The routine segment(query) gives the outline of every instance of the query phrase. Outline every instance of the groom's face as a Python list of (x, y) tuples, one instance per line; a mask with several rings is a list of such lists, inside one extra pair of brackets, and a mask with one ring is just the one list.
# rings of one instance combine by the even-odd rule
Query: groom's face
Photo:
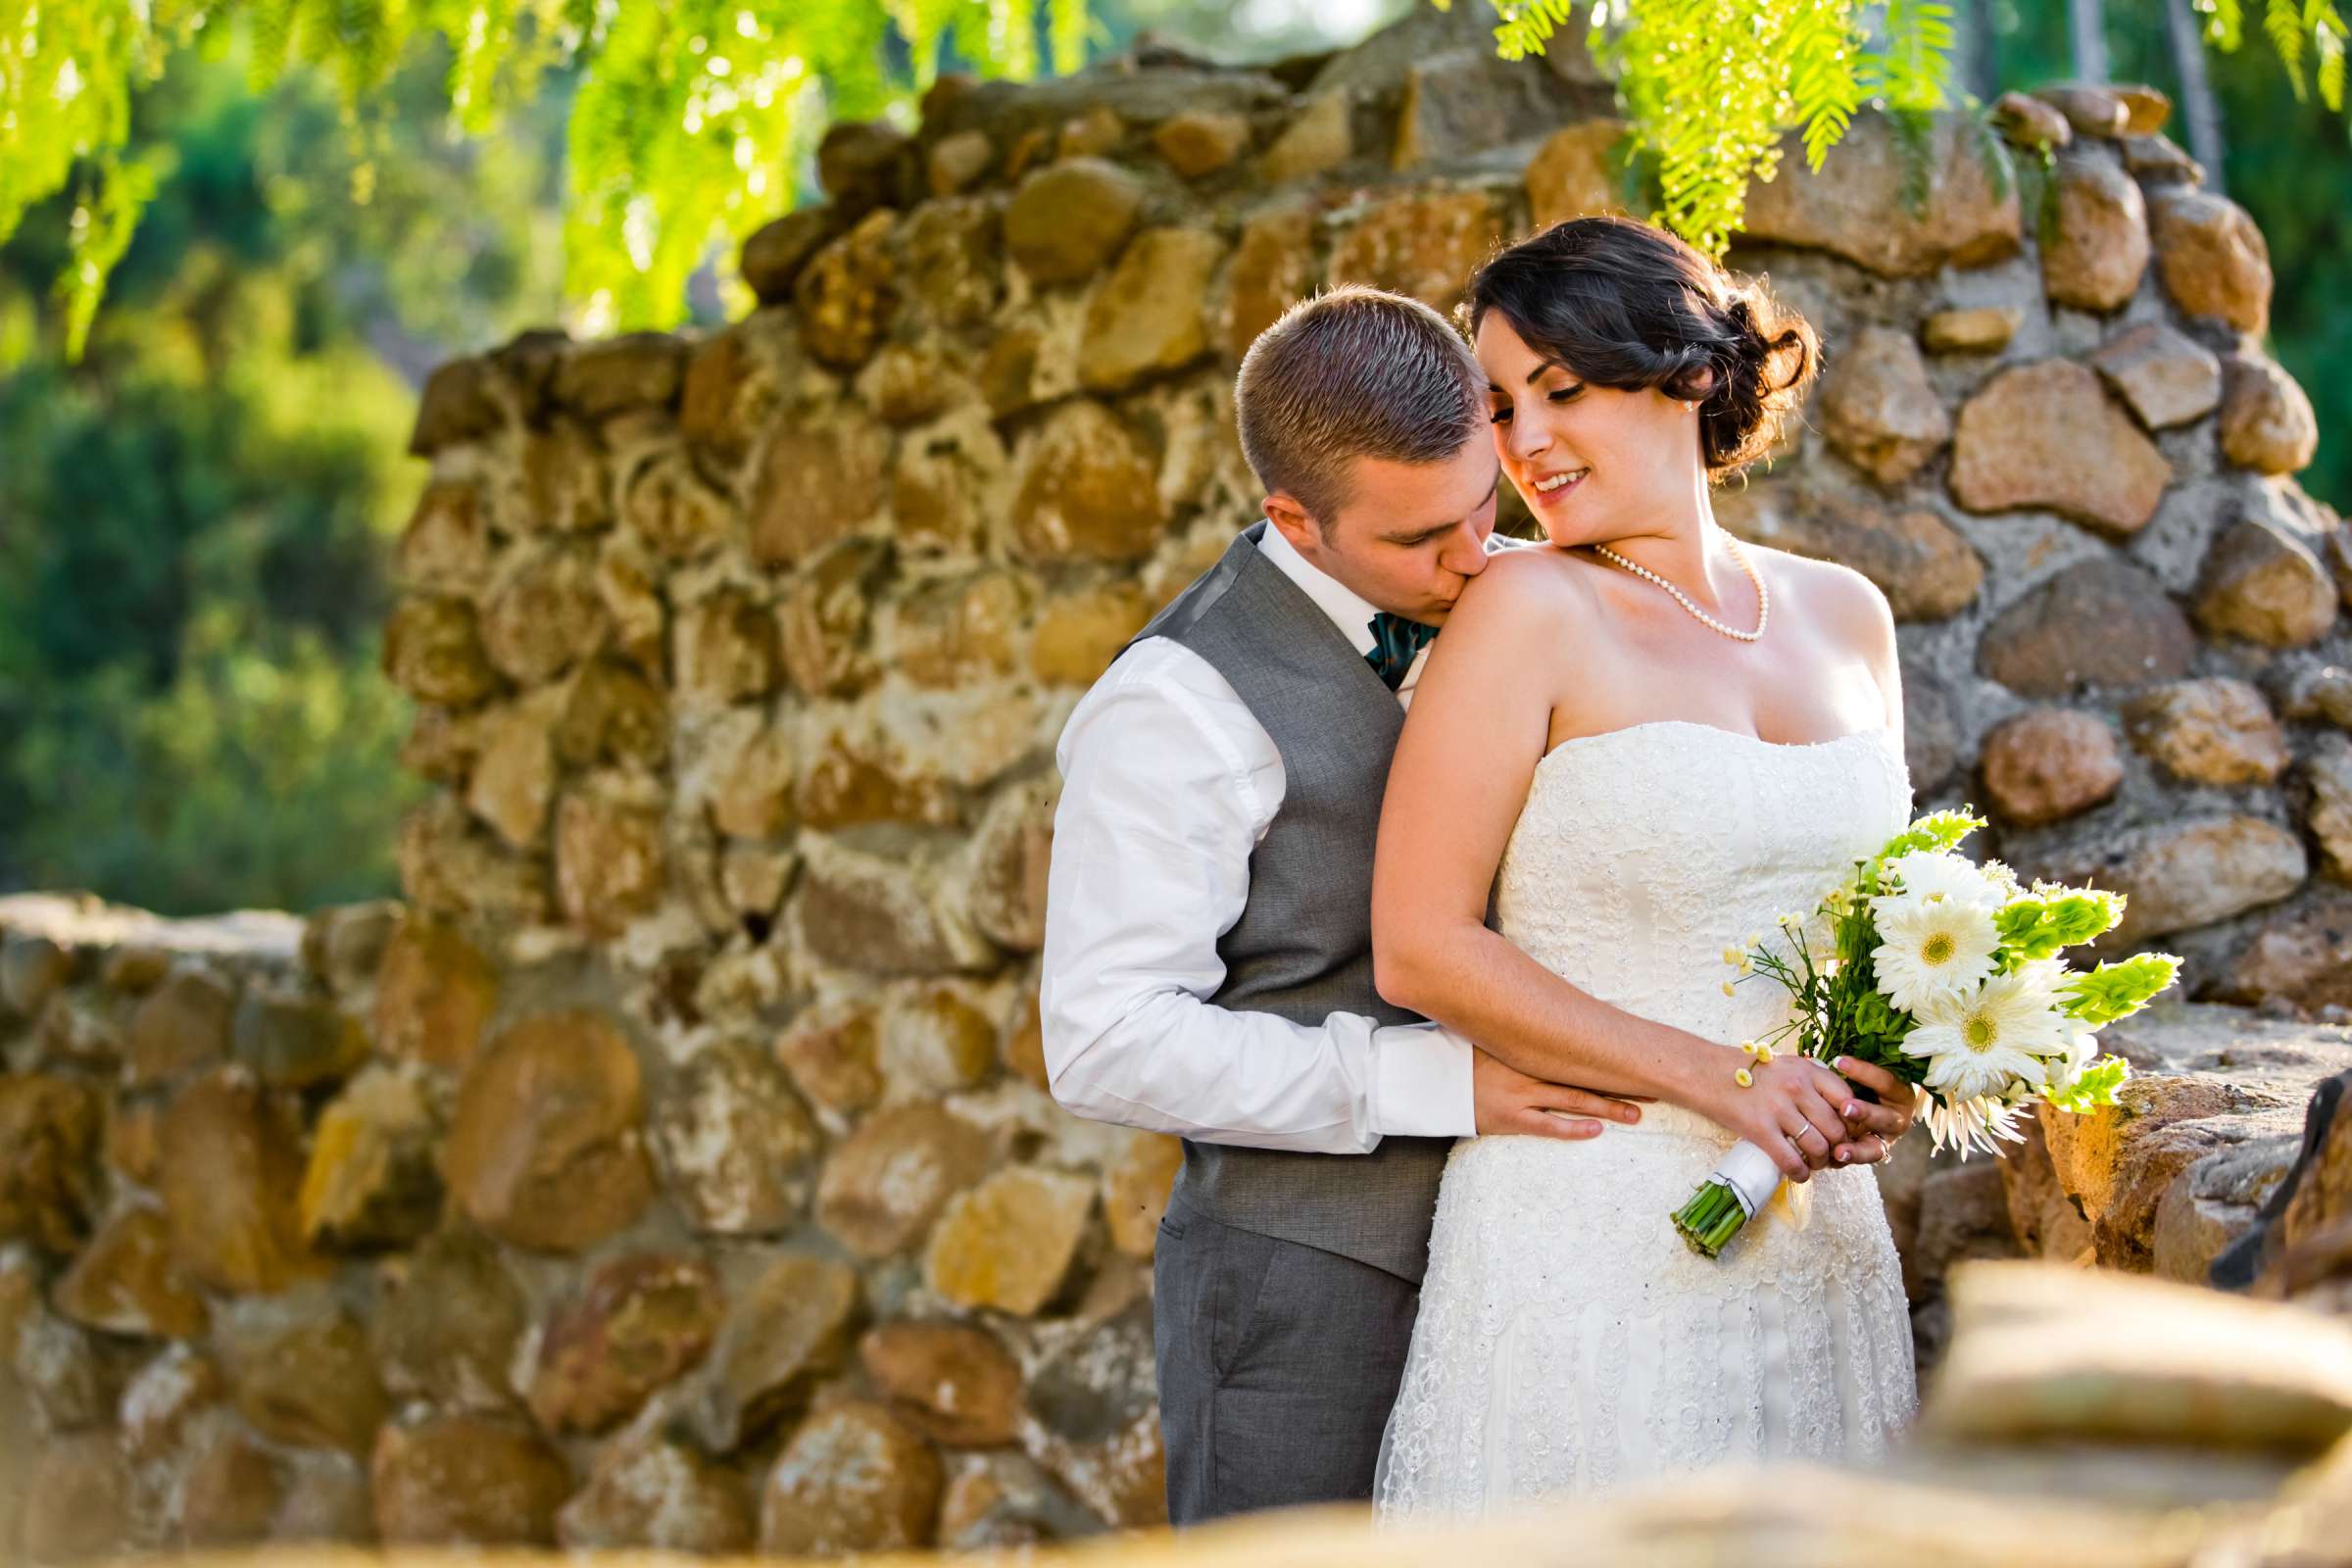
[(1486, 542), (1494, 525), (1499, 467), (1491, 443), (1474, 439), (1451, 459), (1419, 466), (1367, 457), (1354, 459), (1345, 501), (1330, 518), (1312, 518), (1283, 497), (1268, 498), (1267, 514), (1301, 555), (1378, 609), (1432, 625), (1442, 625), (1465, 584), (1486, 565)]

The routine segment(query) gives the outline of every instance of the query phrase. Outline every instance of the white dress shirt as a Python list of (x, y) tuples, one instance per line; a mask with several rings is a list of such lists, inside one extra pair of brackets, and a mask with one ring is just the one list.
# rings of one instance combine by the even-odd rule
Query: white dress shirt
[[(1283, 804), (1286, 774), (1276, 746), (1227, 681), (1194, 651), (1161, 637), (1134, 646), (1083, 699), (1061, 734), (1056, 757), (1064, 780), (1051, 860), (1041, 994), (1044, 1055), (1054, 1098), (1081, 1116), (1220, 1144), (1332, 1153), (1367, 1153), (1386, 1136), (1466, 1136), (1475, 1132), (1471, 1046), (1436, 1024), (1380, 1026), (1368, 1015), (1337, 1011), (1313, 1026), (1208, 1003), (1226, 977), (1216, 943), (1240, 918), (1250, 892), (1250, 858)], [(1304, 559), (1269, 524), (1257, 548), (1325, 612), (1359, 652), (1371, 651), (1374, 607)], [(1407, 706), (1428, 652), (1422, 649), (1397, 694)]]

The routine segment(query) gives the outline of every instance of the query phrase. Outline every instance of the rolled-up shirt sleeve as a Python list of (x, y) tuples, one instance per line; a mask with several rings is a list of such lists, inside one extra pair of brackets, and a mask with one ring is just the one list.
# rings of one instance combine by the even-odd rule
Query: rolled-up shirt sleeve
[(1056, 753), (1064, 778), (1051, 863), (1041, 1000), (1046, 1064), (1054, 1098), (1078, 1115), (1214, 1143), (1330, 1153), (1369, 1152), (1385, 1135), (1464, 1135), (1473, 1131), (1470, 1047), (1436, 1025), (1378, 1026), (1370, 1016), (1340, 1011), (1311, 1026), (1209, 1003), (1227, 974), (1216, 943), (1239, 920), (1249, 895), (1250, 857), (1282, 804), (1283, 774), (1278, 751), (1227, 683), (1196, 654), (1162, 639), (1134, 648), (1078, 707)]

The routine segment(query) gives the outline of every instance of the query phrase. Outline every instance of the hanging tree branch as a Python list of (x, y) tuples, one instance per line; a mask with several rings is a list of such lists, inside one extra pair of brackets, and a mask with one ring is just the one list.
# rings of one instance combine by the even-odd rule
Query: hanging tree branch
[[(130, 145), (130, 100), (193, 48), (215, 57), (242, 42), (257, 93), (297, 68), (331, 77), (362, 147), (384, 112), (388, 77), (418, 47), (445, 47), (452, 127), (485, 137), (560, 65), (583, 73), (568, 128), (565, 288), (591, 330), (672, 325), (684, 315), (686, 279), (716, 238), (735, 244), (793, 201), (795, 174), (828, 120), (907, 114), (949, 48), (983, 74), (1022, 78), (1080, 67), (1094, 28), (1087, 0), (0, 0), (0, 242), (35, 205), (71, 188), (67, 267), (58, 284), (68, 356), (77, 359), (107, 281), (160, 177), (159, 165)], [(1612, 71), (1640, 145), (1657, 157), (1665, 222), (1718, 253), (1740, 225), (1749, 181), (1773, 176), (1790, 128), (1816, 170), (1866, 103), (1913, 120), (1947, 103), (1952, 75), (1952, 6), (1934, 0), (1583, 0), (1595, 56)], [(2346, 29), (2334, 0), (2265, 0), (2262, 25), (2297, 92), (2342, 109)], [(1483, 0), (1496, 11), (1495, 45), (1507, 59), (1537, 53), (1579, 17), (1579, 0)], [(2241, 0), (2196, 0), (2210, 47), (2235, 49), (2245, 27)]]
[[(686, 280), (716, 238), (732, 252), (753, 229), (793, 204), (795, 175), (828, 121), (901, 115), (935, 76), (944, 44), (983, 75), (1022, 78), (1080, 66), (1094, 26), (1087, 0), (0, 0), (0, 241), (6, 241), (35, 205), (72, 188), (67, 266), (57, 284), (69, 359), (78, 359), (106, 283), (157, 183), (157, 169), (130, 150), (130, 99), (195, 48), (215, 57), (241, 42), (257, 94), (295, 69), (320, 72), (336, 84), (347, 123), (364, 149), (383, 108), (388, 77), (416, 48), (445, 46), (452, 129), (487, 137), (561, 65), (583, 71), (567, 130), (565, 288), (590, 330), (672, 325), (684, 316)], [(372, 171), (364, 157), (355, 177), (364, 190)]]
[[(1954, 7), (1940, 0), (1490, 0), (1496, 14), (1495, 44), (1505, 59), (1539, 53), (1582, 12), (1595, 57), (1612, 70), (1640, 148), (1657, 157), (1664, 223), (1717, 255), (1740, 225), (1748, 184), (1777, 173), (1783, 133), (1799, 129), (1808, 165), (1817, 170), (1866, 101), (1908, 121), (1947, 106), (1953, 98)], [(2304, 95), (2307, 57), (2322, 104), (2334, 113), (2343, 111), (2347, 28), (2334, 0), (2265, 0), (2264, 28), (2298, 96)], [(2193, 0), (2204, 17), (2203, 41), (2223, 53), (2237, 49), (2243, 34), (2242, 0)], [(1430, 0), (1447, 10), (1456, 0)]]

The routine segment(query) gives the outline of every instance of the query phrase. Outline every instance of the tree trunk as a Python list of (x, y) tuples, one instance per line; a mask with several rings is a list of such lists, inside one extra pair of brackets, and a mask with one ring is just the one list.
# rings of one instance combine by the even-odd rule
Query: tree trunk
[(2208, 188), (2220, 194), (2224, 189), (2222, 117), (2208, 77), (2199, 21), (2188, 0), (2166, 0), (2165, 8), (2168, 36), (2181, 94), (2180, 108), (2190, 154), (2204, 167)]
[(2076, 79), (2085, 82), (2106, 82), (2109, 74), (2108, 57), (2103, 30), (2103, 9), (2100, 0), (2068, 0), (2069, 34)]

